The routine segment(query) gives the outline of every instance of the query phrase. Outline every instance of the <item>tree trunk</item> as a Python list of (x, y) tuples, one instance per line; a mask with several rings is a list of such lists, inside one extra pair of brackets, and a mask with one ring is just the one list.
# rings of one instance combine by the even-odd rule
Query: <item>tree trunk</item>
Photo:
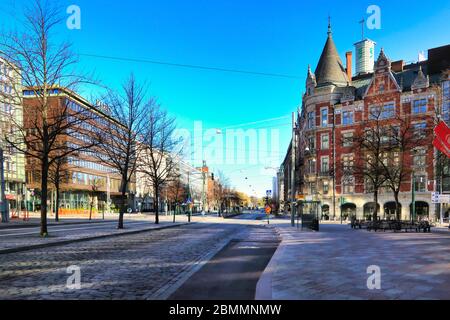
[(374, 193), (374, 205), (375, 205), (373, 217), (374, 221), (376, 221), (378, 216), (378, 190), (375, 190)]
[(48, 187), (48, 171), (49, 167), (48, 162), (48, 158), (44, 157), (42, 160), (41, 168), (42, 172), (41, 177), (41, 219), (40, 234), (43, 238), (44, 237), (48, 236), (47, 221), (47, 209)]
[(159, 189), (156, 185), (154, 188), (155, 206), (155, 224), (159, 224)]
[(401, 220), (401, 216), (399, 200), (399, 192), (397, 191), (394, 192), (394, 197), (396, 205), (396, 220), (399, 221)]
[(173, 210), (174, 208), (173, 215), (173, 223), (177, 222), (176, 221), (177, 206), (177, 205), (176, 203), (174, 207)]
[(56, 200), (55, 217), (55, 221), (58, 222), (59, 222), (59, 212), (60, 196), (59, 192), (60, 193), (59, 189), (60, 187), (58, 181), (55, 185), (56, 193)]
[(121, 188), (121, 192), (120, 209), (118, 225), (118, 229), (123, 229), (124, 227), (124, 223), (123, 223), (126, 204), (126, 192), (127, 184), (124, 178), (122, 176)]
[(92, 219), (92, 217), (93, 203), (94, 205), (93, 200), (93, 196), (91, 199), (90, 205), (89, 220), (90, 222)]

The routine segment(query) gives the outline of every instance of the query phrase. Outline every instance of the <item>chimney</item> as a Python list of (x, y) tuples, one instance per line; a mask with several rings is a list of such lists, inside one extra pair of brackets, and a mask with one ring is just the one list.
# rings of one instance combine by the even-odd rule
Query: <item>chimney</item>
[(350, 51), (348, 52), (346, 52), (346, 72), (349, 80), (349, 84), (351, 84), (352, 80), (352, 52)]
[(397, 72), (402, 72), (404, 69), (404, 60), (399, 60), (391, 63), (391, 67), (392, 71)]

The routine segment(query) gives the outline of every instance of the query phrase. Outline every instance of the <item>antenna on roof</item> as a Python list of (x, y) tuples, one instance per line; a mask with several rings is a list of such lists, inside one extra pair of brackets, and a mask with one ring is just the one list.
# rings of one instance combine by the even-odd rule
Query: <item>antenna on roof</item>
[(332, 16), (328, 15), (328, 35), (330, 36), (332, 33), (331, 21), (331, 17)]
[(362, 40), (364, 40), (364, 30), (365, 20), (363, 16), (363, 19), (360, 21), (358, 22), (361, 24), (362, 34)]

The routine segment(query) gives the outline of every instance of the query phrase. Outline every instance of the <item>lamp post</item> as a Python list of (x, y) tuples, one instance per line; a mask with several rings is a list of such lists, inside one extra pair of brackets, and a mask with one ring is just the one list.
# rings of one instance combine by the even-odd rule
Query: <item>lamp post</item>
[(0, 170), (1, 190), (0, 197), (1, 222), (4, 223), (8, 222), (8, 216), (6, 200), (5, 195), (5, 189), (4, 168), (4, 161), (3, 150), (1, 146), (0, 149)]
[(415, 221), (414, 220), (415, 214), (415, 174), (413, 171), (412, 176), (412, 207), (411, 222)]

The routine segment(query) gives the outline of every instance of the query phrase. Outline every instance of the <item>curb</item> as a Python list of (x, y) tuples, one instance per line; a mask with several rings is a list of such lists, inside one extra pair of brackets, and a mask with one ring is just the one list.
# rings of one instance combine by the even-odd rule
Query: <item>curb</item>
[[(285, 245), (283, 240), (280, 235), (281, 240), (278, 246), (269, 263), (264, 270), (261, 275), (257, 283), (255, 294), (255, 300), (273, 300), (272, 291), (272, 285), (273, 275), (275, 271), (278, 264), (278, 257), (282, 255), (285, 249)], [(279, 236), (278, 228), (270, 226), (270, 228), (274, 228)]]
[(182, 224), (171, 225), (154, 228), (141, 229), (137, 230), (133, 230), (128, 232), (124, 232), (116, 234), (107, 234), (89, 237), (80, 238), (47, 243), (27, 246), (25, 247), (20, 247), (5, 249), (0, 249), (0, 255), (5, 254), (15, 253), (27, 251), (44, 248), (59, 246), (86, 241), (99, 240), (99, 239), (112, 238), (112, 237), (130, 235), (137, 234), (145, 232), (156, 231), (166, 229), (174, 228), (190, 224), (188, 223), (180, 223)]

